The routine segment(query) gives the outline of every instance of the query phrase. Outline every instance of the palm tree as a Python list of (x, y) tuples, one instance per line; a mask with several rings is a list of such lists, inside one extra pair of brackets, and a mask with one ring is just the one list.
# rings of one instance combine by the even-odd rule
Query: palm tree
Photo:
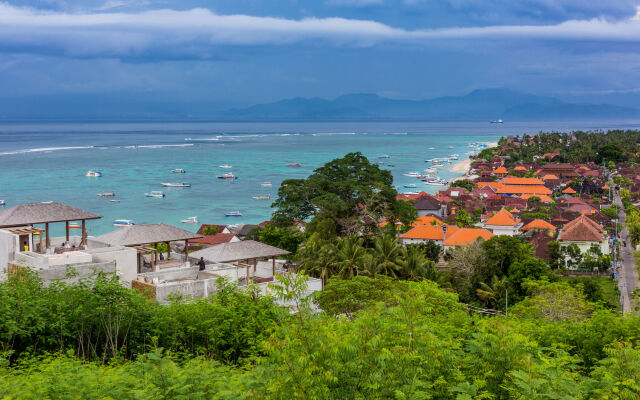
[(336, 249), (334, 245), (330, 243), (325, 243), (324, 241), (311, 239), (306, 243), (305, 247), (301, 249), (301, 253), (303, 260), (298, 268), (300, 271), (310, 275), (319, 276), (322, 281), (322, 287), (323, 289), (329, 275), (333, 273), (333, 269), (336, 259)]
[(362, 260), (362, 264), (361, 273), (374, 279), (380, 272), (380, 268), (376, 259), (372, 254), (366, 254)]
[(335, 265), (337, 273), (344, 279), (350, 279), (357, 275), (362, 261), (366, 253), (365, 249), (362, 245), (362, 239), (352, 236), (347, 238), (339, 239), (336, 248), (336, 260)]
[[(421, 250), (416, 246), (410, 246), (402, 250), (402, 256), (399, 262), (400, 269), (403, 275), (409, 279), (419, 279), (427, 277), (429, 270), (434, 269), (432, 261), (427, 259)], [(435, 274), (432, 274), (431, 280), (435, 280)]]
[(507, 288), (507, 281), (505, 276), (500, 279), (494, 274), (490, 285), (488, 285), (484, 282), (480, 282), (480, 287), (476, 291), (478, 297), (485, 302), (486, 306), (494, 308), (501, 308), (503, 301)]
[(397, 273), (400, 267), (398, 262), (402, 253), (403, 247), (399, 244), (397, 239), (391, 236), (387, 235), (382, 237), (376, 237), (374, 241), (374, 247), (372, 253), (373, 256), (377, 262), (378, 266), (383, 274), (397, 278)]

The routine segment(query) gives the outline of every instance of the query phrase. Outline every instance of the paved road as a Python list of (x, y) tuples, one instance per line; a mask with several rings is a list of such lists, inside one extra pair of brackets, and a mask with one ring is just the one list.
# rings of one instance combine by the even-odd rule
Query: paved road
[(619, 233), (621, 244), (626, 242), (627, 246), (621, 247), (622, 266), (619, 270), (618, 285), (621, 295), (622, 312), (624, 313), (633, 311), (630, 300), (631, 294), (636, 288), (638, 281), (638, 276), (636, 268), (636, 261), (633, 255), (633, 250), (625, 223), (626, 217), (620, 198), (616, 192), (614, 199), (614, 203), (620, 205), (620, 224), (622, 225), (622, 229)]

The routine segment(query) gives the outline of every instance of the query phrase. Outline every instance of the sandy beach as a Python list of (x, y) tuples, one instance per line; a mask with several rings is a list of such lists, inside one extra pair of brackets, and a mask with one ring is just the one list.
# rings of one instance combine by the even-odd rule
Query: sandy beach
[[(459, 161), (451, 166), (448, 170), (452, 172), (461, 174), (461, 176), (453, 179), (451, 181), (470, 178), (470, 179), (474, 179), (478, 176), (469, 175), (469, 169), (471, 165), (472, 160), (468, 158)], [(486, 144), (488, 148), (497, 147), (499, 143), (495, 142), (490, 142)]]

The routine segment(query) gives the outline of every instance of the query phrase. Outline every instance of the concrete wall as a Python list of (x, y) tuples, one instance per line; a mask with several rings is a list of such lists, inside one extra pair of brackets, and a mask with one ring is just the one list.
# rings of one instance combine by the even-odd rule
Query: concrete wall
[[(78, 281), (78, 280), (87, 278), (96, 272), (112, 273), (116, 273), (116, 266), (115, 262), (92, 263), (80, 264), (68, 266), (56, 266), (37, 270), (38, 273), (45, 282), (45, 284), (54, 280), (61, 280), (69, 283)], [(75, 271), (75, 276), (67, 279), (67, 269), (69, 268)]]
[[(405, 245), (405, 246), (409, 244), (418, 244), (425, 243), (425, 244), (431, 240), (432, 239), (423, 239), (405, 238), (401, 238), (401, 243)], [(436, 244), (441, 245), (442, 245), (443, 241), (444, 240), (433, 240)]]
[(6, 278), (7, 266), (8, 262), (15, 258), (16, 249), (18, 248), (18, 236), (7, 231), (0, 230), (0, 278)]
[(514, 236), (518, 234), (519, 232), (519, 227), (494, 226), (492, 225), (484, 225), (484, 228), (490, 231), (495, 235), (501, 235)]
[(207, 297), (216, 292), (217, 288), (216, 282), (216, 278), (212, 279), (170, 282), (156, 285), (156, 300), (162, 303), (166, 303), (171, 296), (172, 295), (183, 296), (195, 298), (200, 298)]
[(130, 286), (131, 281), (137, 277), (137, 252), (135, 249), (121, 246), (115, 246), (113, 247), (89, 248), (83, 252), (91, 254), (99, 260), (112, 261), (116, 263), (116, 270), (121, 282)]

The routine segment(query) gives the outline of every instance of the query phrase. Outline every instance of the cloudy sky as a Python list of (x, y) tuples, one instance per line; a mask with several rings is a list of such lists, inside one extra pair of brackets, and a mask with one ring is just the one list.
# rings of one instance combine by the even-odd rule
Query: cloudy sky
[(493, 0), (131, 0), (15, 0), (0, 2), (0, 98), (37, 99), (50, 96), (63, 99), (128, 96), (142, 101), (201, 102), (222, 107), (247, 105), (293, 97), (334, 97), (347, 93), (373, 93), (394, 98), (422, 99), (446, 95), (461, 95), (478, 88), (506, 88), (578, 101), (640, 102), (640, 0)]

